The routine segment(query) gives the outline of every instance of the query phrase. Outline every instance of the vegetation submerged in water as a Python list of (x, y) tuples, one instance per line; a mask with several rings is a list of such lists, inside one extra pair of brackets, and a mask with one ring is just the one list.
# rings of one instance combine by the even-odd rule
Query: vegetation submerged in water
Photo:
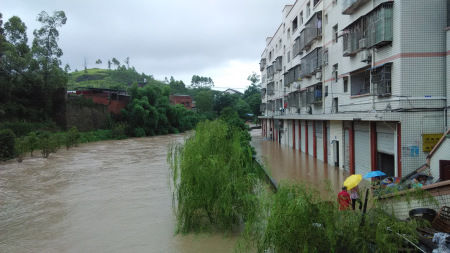
[(248, 132), (228, 124), (221, 120), (202, 122), (198, 124), (193, 135), (186, 140), (183, 146), (172, 146), (168, 155), (172, 176), (172, 181), (174, 188), (174, 208), (177, 220), (177, 233), (195, 232), (216, 229), (228, 231), (248, 220), (252, 219), (257, 210), (257, 199), (254, 193), (255, 185), (259, 182), (260, 169), (253, 159), (253, 153), (248, 141), (249, 139)]

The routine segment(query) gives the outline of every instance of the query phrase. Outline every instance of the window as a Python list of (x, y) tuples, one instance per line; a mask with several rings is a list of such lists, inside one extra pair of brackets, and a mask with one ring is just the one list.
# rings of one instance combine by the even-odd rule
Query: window
[(298, 24), (298, 20), (296, 16), (292, 22), (292, 33), (293, 33), (297, 30)]
[(310, 8), (311, 8), (309, 1), (306, 6), (306, 18), (308, 18), (309, 17), (311, 12)]
[(288, 28), (287, 33), (287, 37), (290, 38), (290, 28)]
[(333, 25), (333, 40), (336, 44), (338, 40), (338, 27), (337, 23), (334, 27)]
[(298, 25), (302, 25), (303, 23), (303, 12), (304, 11), (300, 12), (299, 19), (300, 24)]
[(348, 91), (348, 77), (344, 77), (343, 80), (344, 80), (343, 89), (344, 93), (347, 93)]
[(287, 61), (289, 64), (290, 60), (290, 51), (288, 51), (287, 56)]
[(328, 24), (328, 14), (325, 14), (324, 19), (324, 23), (327, 24)]
[(325, 86), (325, 97), (329, 96), (328, 95), (328, 86)]
[(336, 83), (338, 80), (338, 64), (334, 64), (333, 67), (332, 77)]
[(360, 70), (350, 74), (351, 88), (351, 95), (354, 96), (368, 94), (370, 93), (370, 69), (366, 69), (364, 70)]
[(313, 0), (313, 4), (314, 2), (313, 6), (316, 6), (319, 2), (321, 0)]
[(332, 105), (332, 113), (338, 113), (338, 98), (336, 97), (337, 98), (333, 98)]
[(392, 63), (387, 63), (383, 65), (375, 68), (371, 71), (373, 88), (374, 94), (380, 96), (390, 96), (391, 94), (391, 69)]

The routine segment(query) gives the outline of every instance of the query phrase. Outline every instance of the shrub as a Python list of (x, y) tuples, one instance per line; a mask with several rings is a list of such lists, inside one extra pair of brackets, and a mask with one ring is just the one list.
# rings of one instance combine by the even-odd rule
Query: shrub
[(38, 136), (36, 132), (30, 132), (24, 139), (24, 144), (26, 148), (27, 152), (30, 152), (30, 155), (33, 156), (33, 151), (39, 148), (39, 140)]
[(5, 130), (0, 130), (0, 160), (6, 160), (14, 157), (15, 145), (15, 136), (14, 132), (10, 129), (3, 129)]
[(122, 139), (127, 138), (126, 132), (127, 126), (125, 123), (119, 123), (115, 125), (112, 130), (112, 138), (117, 139)]
[(76, 146), (78, 143), (80, 138), (80, 134), (77, 128), (76, 127), (72, 127), (65, 135), (65, 145), (67, 149), (68, 149), (73, 146)]
[(16, 139), (15, 146), (15, 152), (16, 158), (18, 162), (22, 162), (25, 154), (28, 150), (27, 144), (25, 139), (23, 138), (21, 139)]
[(134, 132), (134, 135), (137, 137), (144, 137), (146, 136), (145, 131), (143, 128), (136, 128)]
[(254, 187), (259, 180), (259, 168), (252, 158), (252, 152), (248, 145), (241, 145), (241, 137), (243, 132), (237, 128), (228, 125), (222, 121), (207, 121), (198, 124), (195, 133), (185, 141), (184, 146), (172, 146), (169, 151), (168, 158), (172, 175), (172, 182), (174, 186), (174, 200), (178, 203), (174, 206), (177, 222), (177, 232), (186, 233), (185, 232), (207, 230), (213, 228), (229, 230), (252, 217), (255, 212), (256, 204), (256, 198), (254, 194)]
[(413, 241), (417, 241), (415, 229), (417, 225), (414, 221), (404, 222), (386, 214), (382, 207), (373, 206), (366, 215), (364, 224), (362, 220), (363, 216), (361, 212), (355, 211), (339, 211), (336, 200), (326, 200), (321, 197), (318, 191), (300, 184), (281, 184), (277, 192), (268, 199), (260, 201), (268, 204), (259, 207), (259, 220), (255, 219), (253, 224), (247, 224), (245, 231), (245, 238), (255, 245), (259, 252), (269, 249), (279, 252), (388, 252), (398, 252), (405, 241), (397, 234), (401, 234)]
[(42, 155), (44, 158), (48, 158), (51, 153), (55, 153), (57, 151), (58, 147), (58, 141), (56, 137), (51, 135), (49, 132), (43, 132), (40, 136), (39, 141), (40, 139), (41, 151)]

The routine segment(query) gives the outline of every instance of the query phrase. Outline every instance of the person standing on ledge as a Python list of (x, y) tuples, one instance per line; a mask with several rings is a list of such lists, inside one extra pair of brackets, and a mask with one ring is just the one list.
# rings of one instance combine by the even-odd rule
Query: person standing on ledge
[(350, 206), (350, 196), (348, 192), (347, 193), (347, 188), (345, 185), (343, 188), (342, 186), (342, 191), (338, 194), (338, 198), (337, 198), (339, 206), (339, 210), (348, 210)]

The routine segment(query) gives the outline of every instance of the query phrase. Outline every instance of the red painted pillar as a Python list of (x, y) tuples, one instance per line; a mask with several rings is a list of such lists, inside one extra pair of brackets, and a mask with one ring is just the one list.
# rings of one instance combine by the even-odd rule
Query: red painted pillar
[(295, 120), (292, 120), (292, 125), (293, 139), (293, 149), (295, 150), (296, 143), (295, 128)]
[(317, 158), (317, 147), (316, 130), (316, 121), (312, 121), (313, 138), (313, 157), (316, 158)]
[(301, 122), (302, 121), (298, 120), (298, 134), (299, 138), (297, 139), (299, 139), (298, 144), (299, 150), (301, 153)]
[(350, 169), (350, 174), (355, 174), (355, 162), (354, 145), (354, 123), (352, 120), (351, 127), (349, 130), (349, 151)]
[(305, 153), (308, 154), (309, 154), (308, 145), (308, 123), (307, 125), (308, 121), (306, 119), (305, 122)]
[(371, 161), (371, 170), (373, 171), (377, 170), (377, 139), (376, 126), (376, 122), (370, 122), (370, 143)]
[(402, 176), (402, 158), (401, 141), (401, 124), (399, 121), (397, 124), (397, 168), (398, 172), (397, 174), (400, 179)]
[(323, 159), (324, 163), (328, 163), (328, 147), (327, 147), (329, 139), (328, 141), (327, 137), (328, 138), (327, 130), (327, 126), (326, 121), (323, 121), (323, 139), (323, 152), (324, 156)]

